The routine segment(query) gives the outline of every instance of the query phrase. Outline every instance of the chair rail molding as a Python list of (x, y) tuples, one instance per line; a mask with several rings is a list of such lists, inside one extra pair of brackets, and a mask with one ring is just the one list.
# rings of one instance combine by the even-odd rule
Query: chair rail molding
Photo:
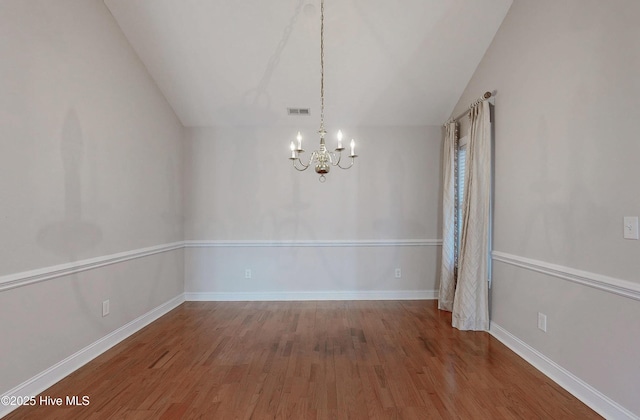
[(640, 301), (640, 284), (626, 280), (611, 277), (599, 274), (541, 261), (497, 251), (492, 251), (492, 259), (503, 263), (562, 279), (594, 288), (621, 296)]
[(46, 267), (15, 273), (0, 276), (0, 292), (73, 274), (130, 260), (179, 249), (190, 248), (215, 247), (404, 247), (427, 246), (441, 246), (442, 239), (377, 239), (375, 240), (242, 240), (186, 240), (142, 248)]
[(11, 289), (70, 275), (81, 272), (126, 261), (183, 248), (185, 243), (181, 241), (132, 250), (108, 255), (91, 258), (22, 272), (0, 276), (0, 292)]

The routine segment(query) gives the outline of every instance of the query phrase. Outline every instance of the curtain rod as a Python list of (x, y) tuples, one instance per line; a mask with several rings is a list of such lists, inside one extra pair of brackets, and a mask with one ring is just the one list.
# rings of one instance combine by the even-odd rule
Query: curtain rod
[(460, 114), (456, 117), (455, 118), (451, 118), (444, 124), (457, 121), (468, 114), (471, 108), (476, 105), (492, 97), (492, 93), (488, 91), (487, 91), (479, 98), (470, 105), (467, 110)]

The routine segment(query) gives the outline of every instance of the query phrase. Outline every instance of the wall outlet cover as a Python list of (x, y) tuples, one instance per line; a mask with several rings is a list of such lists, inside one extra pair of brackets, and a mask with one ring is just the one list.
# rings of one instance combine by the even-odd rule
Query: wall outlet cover
[(624, 233), (623, 238), (627, 239), (639, 240), (638, 217), (636, 216), (625, 216), (623, 224)]
[(547, 330), (547, 317), (545, 314), (538, 312), (538, 328), (543, 331), (546, 332)]

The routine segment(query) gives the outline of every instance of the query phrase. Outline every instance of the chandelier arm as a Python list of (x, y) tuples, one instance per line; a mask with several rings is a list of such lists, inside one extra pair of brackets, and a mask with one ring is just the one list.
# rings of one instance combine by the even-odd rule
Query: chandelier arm
[[(317, 159), (318, 155), (318, 151), (314, 151), (311, 155), (307, 164), (306, 164), (301, 160), (299, 156), (298, 157), (298, 158), (293, 160), (293, 165), (296, 170), (300, 171), (304, 171), (309, 168), (316, 159)], [(298, 166), (296, 166), (296, 162), (300, 162), (299, 163), (302, 168), (298, 168)]]
[[(305, 171), (310, 166), (311, 162), (310, 160), (309, 164), (304, 164), (300, 158), (298, 157), (297, 159), (293, 159), (293, 166), (296, 170), (301, 171)], [(300, 169), (296, 164), (298, 161), (301, 167)]]
[(328, 158), (329, 162), (332, 166), (335, 166), (336, 164), (336, 158), (335, 153), (328, 151), (326, 151), (326, 154)]
[(339, 164), (341, 160), (341, 153), (336, 153), (335, 151), (333, 152), (328, 152), (328, 153), (330, 156), (330, 162), (332, 166), (339, 166)]
[(298, 166), (296, 166), (296, 160), (293, 161), (293, 166), (297, 171), (301, 171), (301, 172), (306, 170), (311, 165), (304, 165), (298, 158), (297, 161), (299, 161), (302, 166), (302, 168), (298, 168)]
[(345, 170), (350, 168), (354, 165), (355, 159), (354, 157), (351, 157), (351, 161), (349, 165), (345, 167), (341, 166), (338, 161), (338, 164), (335, 166), (337, 166), (341, 169)]

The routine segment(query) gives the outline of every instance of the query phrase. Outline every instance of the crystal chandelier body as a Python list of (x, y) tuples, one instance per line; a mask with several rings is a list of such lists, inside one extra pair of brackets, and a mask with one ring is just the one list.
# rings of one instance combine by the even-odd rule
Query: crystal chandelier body
[(325, 140), (326, 131), (324, 127), (324, 0), (321, 0), (320, 51), (321, 76), (320, 85), (321, 112), (320, 113), (320, 127), (318, 132), (320, 136), (320, 144), (319, 149), (312, 152), (307, 162), (303, 162), (300, 156), (304, 151), (302, 148), (302, 137), (299, 131), (297, 135), (297, 145), (292, 141), (290, 145), (291, 153), (290, 159), (293, 163), (293, 167), (299, 171), (304, 171), (311, 166), (315, 166), (315, 171), (320, 175), (319, 182), (326, 182), (325, 174), (329, 173), (332, 166), (342, 169), (348, 169), (352, 167), (357, 156), (355, 153), (355, 141), (352, 139), (350, 143), (350, 153), (348, 157), (351, 161), (342, 165), (342, 153), (345, 149), (342, 142), (343, 135), (340, 129), (337, 134), (338, 143), (333, 152), (328, 151), (326, 147)]

